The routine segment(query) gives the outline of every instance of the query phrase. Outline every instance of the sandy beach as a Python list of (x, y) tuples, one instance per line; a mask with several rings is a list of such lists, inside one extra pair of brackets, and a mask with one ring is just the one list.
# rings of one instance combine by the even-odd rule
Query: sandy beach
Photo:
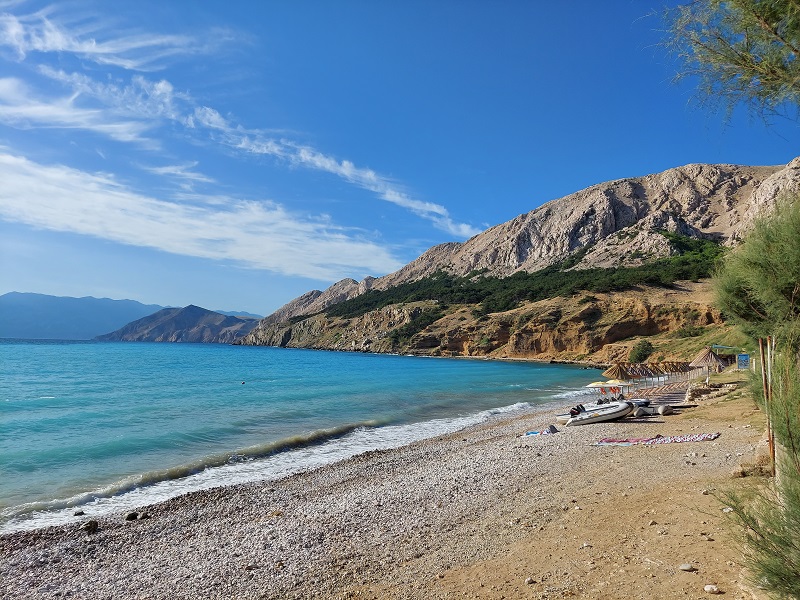
[[(554, 412), (534, 412), (490, 422), (450, 435), (387, 451), (371, 452), (284, 480), (197, 492), (138, 510), (140, 519), (127, 521), (125, 515), (97, 518), (97, 532), (83, 528), (93, 515), (76, 516), (73, 525), (0, 536), (0, 598), (366, 598), (385, 599), (476, 598), (707, 598), (704, 586), (715, 585), (726, 598), (762, 598), (747, 582), (738, 548), (717, 493), (748, 482), (731, 474), (766, 454), (763, 416), (743, 390), (729, 388), (697, 400), (698, 406), (667, 416), (566, 428), (553, 435), (522, 435), (554, 423)], [(602, 438), (645, 438), (702, 434), (721, 433), (715, 440), (646, 445), (592, 445)]]

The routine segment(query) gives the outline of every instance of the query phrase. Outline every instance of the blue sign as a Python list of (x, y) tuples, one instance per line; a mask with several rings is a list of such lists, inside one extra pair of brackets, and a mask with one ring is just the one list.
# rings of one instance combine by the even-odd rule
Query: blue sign
[(737, 355), (737, 369), (742, 370), (749, 369), (750, 358), (749, 354), (744, 353)]

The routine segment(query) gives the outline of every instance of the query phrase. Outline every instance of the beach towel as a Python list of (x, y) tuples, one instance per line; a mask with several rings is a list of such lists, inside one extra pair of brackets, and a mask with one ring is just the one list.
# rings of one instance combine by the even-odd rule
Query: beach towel
[(628, 446), (647, 442), (656, 438), (602, 438), (600, 441), (591, 444), (597, 446), (611, 445), (620, 446)]
[(643, 445), (651, 445), (673, 443), (709, 441), (720, 437), (720, 432), (712, 433), (689, 434), (678, 436), (665, 436), (659, 435), (649, 438), (603, 438), (597, 442), (593, 443), (594, 446), (605, 446), (609, 445), (618, 446)]
[(657, 436), (650, 440), (641, 443), (648, 445), (674, 443), (708, 441), (716, 439), (721, 435), (719, 432), (713, 433), (689, 434), (678, 436), (663, 436), (665, 437)]

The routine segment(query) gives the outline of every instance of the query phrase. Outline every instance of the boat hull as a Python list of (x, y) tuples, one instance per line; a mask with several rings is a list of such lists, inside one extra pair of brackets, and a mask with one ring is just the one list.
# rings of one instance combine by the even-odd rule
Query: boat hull
[[(624, 404), (624, 402), (620, 402), (618, 403), (592, 404), (582, 405), (584, 410), (581, 412), (594, 412), (599, 410), (603, 410), (616, 404)], [(566, 424), (569, 420), (575, 416), (569, 413), (556, 415), (555, 419), (558, 424)], [(637, 400), (635, 399), (628, 402), (633, 404), (633, 410), (638, 407), (647, 407), (650, 403), (650, 401), (641, 399)]]
[(611, 421), (623, 418), (630, 414), (634, 409), (634, 404), (631, 402), (621, 402), (598, 407), (594, 410), (589, 410), (582, 412), (566, 421), (565, 426), (572, 426)]

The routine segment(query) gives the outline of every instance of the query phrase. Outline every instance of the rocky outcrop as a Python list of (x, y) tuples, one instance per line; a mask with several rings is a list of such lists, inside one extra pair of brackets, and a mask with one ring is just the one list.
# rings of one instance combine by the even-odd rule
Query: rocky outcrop
[(313, 291), (291, 302), (260, 323), (241, 343), (348, 350), (395, 351), (423, 354), (465, 356), (500, 356), (565, 360), (577, 357), (609, 358), (627, 351), (619, 342), (633, 336), (658, 335), (686, 327), (700, 328), (723, 323), (710, 304), (686, 297), (675, 297), (654, 306), (650, 289), (641, 297), (628, 293), (609, 301), (600, 296), (576, 307), (566, 298), (545, 301), (511, 311), (475, 318), (470, 307), (452, 310), (399, 345), (389, 334), (394, 329), (414, 321), (416, 311), (433, 309), (422, 305), (393, 306), (346, 321), (327, 318), (322, 312), (339, 302), (358, 296), (369, 289), (384, 290), (440, 272), (463, 276), (479, 273), (503, 278), (521, 271), (534, 272), (571, 258), (572, 269), (635, 266), (676, 252), (661, 232), (667, 231), (689, 237), (714, 239), (730, 245), (737, 244), (759, 216), (772, 210), (783, 193), (800, 190), (800, 157), (785, 166), (761, 167), (692, 164), (644, 177), (622, 179), (600, 184), (548, 203), (460, 243), (453, 242), (435, 246), (396, 272), (377, 279), (342, 280), (323, 292)]
[(633, 256), (631, 264), (663, 256), (669, 251), (658, 231), (664, 229), (696, 237), (727, 239), (740, 223), (741, 217), (762, 185), (777, 190), (796, 184), (800, 179), (793, 162), (786, 167), (750, 167), (727, 165), (689, 165), (646, 177), (625, 179), (599, 184), (544, 205), (503, 224), (495, 226), (461, 244), (452, 243), (436, 246), (402, 269), (375, 281), (373, 288), (384, 289), (440, 271), (463, 276), (480, 269), (501, 278), (519, 271), (533, 272), (563, 260), (580, 251), (587, 251), (576, 268), (585, 268), (609, 265), (609, 257), (603, 242), (613, 239), (618, 264), (629, 264), (627, 256)]
[(97, 341), (133, 341), (166, 342), (222, 343), (231, 343), (240, 337), (248, 333), (258, 324), (259, 320), (219, 314), (193, 305), (182, 308), (167, 308), (133, 322), (114, 332), (96, 337)]
[(692, 237), (718, 239), (729, 244), (737, 243), (759, 215), (769, 211), (783, 192), (800, 190), (800, 161), (800, 157), (787, 165), (762, 167), (692, 164), (644, 177), (622, 179), (597, 185), (553, 201), (475, 236), (464, 243), (451, 242), (435, 246), (398, 271), (376, 279), (368, 278), (359, 283), (351, 279), (340, 281), (323, 292), (310, 292), (282, 307), (267, 319), (266, 323), (282, 322), (291, 317), (319, 312), (342, 300), (354, 297), (369, 289), (383, 290), (442, 271), (462, 277), (478, 271), (503, 278), (519, 271), (533, 272), (583, 252), (574, 268), (633, 266), (671, 254), (672, 249), (659, 231), (664, 230)]
[(335, 283), (324, 291), (315, 290), (308, 292), (286, 304), (262, 321), (266, 324), (280, 323), (298, 315), (306, 315), (318, 313), (336, 304), (357, 296), (371, 289), (375, 278), (367, 277), (360, 282), (348, 278)]
[(269, 346), (351, 351), (393, 352), (393, 345), (389, 337), (389, 332), (408, 323), (420, 315), (423, 310), (432, 306), (433, 302), (419, 302), (400, 306), (389, 306), (355, 318), (347, 319), (328, 318), (323, 314), (316, 314), (296, 322), (262, 323), (236, 343), (247, 345), (264, 345)]
[(633, 290), (605, 293), (583, 293), (571, 298), (557, 298), (524, 304), (510, 311), (481, 316), (474, 313), (471, 306), (451, 307), (434, 322), (408, 338), (398, 341), (391, 332), (413, 322), (425, 311), (439, 311), (438, 305), (432, 301), (389, 306), (351, 319), (330, 318), (320, 313), (292, 323), (261, 325), (237, 343), (346, 351), (413, 353), (417, 355), (506, 358), (607, 363), (616, 360), (626, 360), (634, 339), (643, 336), (664, 336), (665, 342), (659, 351), (664, 359), (682, 360), (696, 352), (695, 343), (684, 357), (676, 340), (680, 336), (720, 335), (726, 328), (720, 312), (712, 306), (710, 288), (708, 282), (683, 282), (670, 289), (641, 287)]

